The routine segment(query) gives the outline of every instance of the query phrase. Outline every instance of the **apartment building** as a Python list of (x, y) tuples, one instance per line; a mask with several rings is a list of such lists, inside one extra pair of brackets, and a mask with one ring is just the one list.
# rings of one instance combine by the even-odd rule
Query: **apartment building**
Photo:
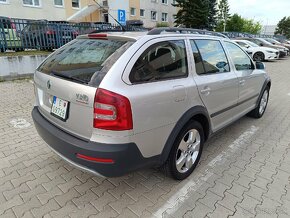
[(66, 12), (64, 8), (63, 3), (64, 0), (0, 0), (0, 16), (4, 16), (8, 17), (26, 19), (38, 19), (59, 20), (65, 20), (66, 18)]
[(125, 12), (125, 21), (129, 22), (133, 20), (135, 22), (143, 23), (145, 27), (151, 28), (156, 26), (159, 23), (163, 23), (169, 26), (174, 26), (174, 16), (177, 12), (177, 8), (172, 6), (173, 0), (97, 0), (98, 5), (94, 0), (0, 0), (0, 16), (4, 16), (25, 19), (36, 19), (59, 20), (67, 20), (73, 22), (81, 22), (85, 21), (90, 22), (105, 22), (116, 23), (112, 17), (118, 20), (120, 11)]
[[(134, 21), (134, 23), (143, 23), (145, 27), (151, 28), (156, 26), (157, 24), (161, 23), (165, 25), (172, 26), (174, 25), (174, 16), (177, 12), (177, 8), (171, 5), (176, 1), (172, 0), (116, 0), (98, 1), (102, 7), (97, 6), (93, 1), (87, 0), (86, 7), (77, 12), (68, 18), (68, 20), (75, 21), (79, 20), (88, 21), (103, 21), (113, 23), (115, 23), (114, 19), (107, 14), (109, 13), (116, 19), (118, 19), (118, 11), (122, 10), (126, 12), (126, 21)], [(93, 12), (88, 8), (92, 8)]]
[(172, 6), (173, 0), (140, 0), (140, 19), (144, 22), (144, 26), (147, 27), (154, 27), (159, 23), (163, 23), (168, 25), (169, 26), (174, 26), (174, 20), (175, 22), (174, 16), (177, 12), (177, 8)]

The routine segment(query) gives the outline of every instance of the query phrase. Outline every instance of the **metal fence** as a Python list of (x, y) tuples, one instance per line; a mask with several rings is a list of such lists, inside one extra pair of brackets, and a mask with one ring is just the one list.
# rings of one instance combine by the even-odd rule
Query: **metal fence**
[(223, 34), (230, 38), (237, 38), (241, 37), (252, 38), (271, 38), (275, 39), (284, 40), (286, 39), (286, 37), (281, 35), (276, 35), (272, 36), (274, 35), (257, 34), (253, 34), (237, 32), (223, 32)]
[[(79, 35), (100, 31), (120, 31), (121, 26), (102, 22), (93, 22), (71, 23), (64, 21), (31, 20), (23, 19), (18, 19), (3, 17), (0, 16), (0, 51), (3, 52), (7, 50), (22, 51), (26, 49), (49, 50), (56, 49), (74, 39)], [(247, 37), (277, 38), (284, 41), (285, 37), (281, 36), (255, 35), (246, 33), (230, 32), (222, 33), (230, 38)], [(128, 31), (143, 31), (147, 30), (141, 26), (128, 25), (124, 27)]]
[[(21, 19), (12, 19), (4, 17), (0, 17), (0, 49), (2, 53), (7, 50), (22, 51), (26, 49), (49, 50), (57, 49), (68, 42), (74, 39), (79, 35), (86, 34), (98, 31), (118, 31), (122, 28), (118, 25), (100, 22), (69, 23), (64, 21), (31, 20)], [(125, 26), (124, 28), (129, 31), (144, 31), (145, 29), (141, 27), (131, 25), (129, 26)]]

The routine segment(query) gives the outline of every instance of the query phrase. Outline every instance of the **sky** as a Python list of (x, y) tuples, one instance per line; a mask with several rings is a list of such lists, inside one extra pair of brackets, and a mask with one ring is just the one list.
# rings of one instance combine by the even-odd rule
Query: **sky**
[(290, 16), (290, 0), (236, 0), (228, 0), (230, 7), (230, 13), (232, 14), (237, 13), (241, 15), (241, 16), (245, 18), (254, 19), (255, 21), (259, 21), (262, 25), (275, 25), (285, 16)]

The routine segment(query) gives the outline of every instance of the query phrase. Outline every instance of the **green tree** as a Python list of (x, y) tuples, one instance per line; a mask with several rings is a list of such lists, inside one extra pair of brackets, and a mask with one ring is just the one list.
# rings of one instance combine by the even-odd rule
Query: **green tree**
[(244, 19), (239, 15), (237, 14), (235, 14), (231, 16), (231, 18), (227, 21), (226, 26), (226, 31), (233, 32), (243, 32), (244, 23)]
[(218, 9), (218, 22), (216, 30), (222, 32), (226, 30), (226, 26), (227, 22), (228, 21), (230, 17), (229, 10), (229, 5), (228, 0), (222, 0), (219, 2)]
[(260, 33), (260, 32), (262, 28), (261, 24), (258, 22), (253, 21), (255, 20), (244, 18), (237, 14), (235, 14), (231, 16), (231, 17), (228, 21), (226, 27), (226, 31), (235, 32), (243, 32), (247, 33), (256, 34)]
[(286, 36), (288, 38), (290, 38), (290, 17), (284, 17), (278, 22), (277, 27), (275, 31), (275, 34), (280, 34)]
[(260, 22), (256, 22), (252, 19), (244, 19), (243, 32), (254, 34), (259, 34), (261, 32), (262, 28), (262, 26)]
[(176, 21), (175, 19), (176, 26), (181, 25), (183, 25), (189, 28), (203, 28), (207, 27), (208, 23), (209, 7), (208, 0), (176, 0), (176, 3), (171, 5), (180, 8), (178, 12), (175, 16)]
[(208, 30), (212, 30), (215, 29), (215, 28), (217, 24), (217, 16), (218, 12), (217, 7), (217, 1), (215, 0), (208, 0), (208, 23), (207, 28)]

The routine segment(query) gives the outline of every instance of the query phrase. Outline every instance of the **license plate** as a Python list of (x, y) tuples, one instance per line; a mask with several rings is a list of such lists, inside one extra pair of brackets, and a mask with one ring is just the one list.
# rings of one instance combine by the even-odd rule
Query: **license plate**
[(51, 110), (51, 114), (56, 117), (64, 121), (67, 120), (68, 116), (68, 112), (69, 102), (59, 98), (55, 96), (53, 96), (53, 100)]

